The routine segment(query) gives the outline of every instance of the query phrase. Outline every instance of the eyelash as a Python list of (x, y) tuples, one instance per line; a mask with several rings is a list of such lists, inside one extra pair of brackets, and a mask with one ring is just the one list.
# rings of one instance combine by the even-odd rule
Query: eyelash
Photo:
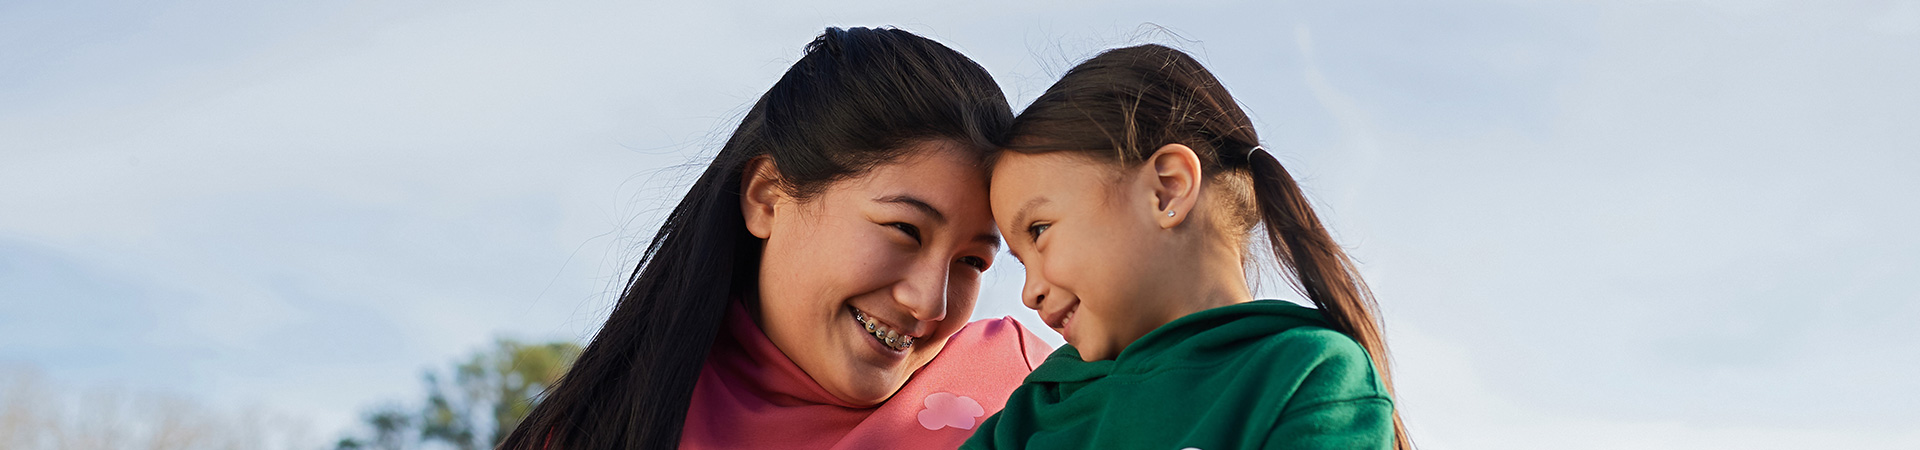
[(981, 271), (987, 270), (986, 262), (982, 258), (971, 256), (961, 258), (961, 261)]
[(1050, 224), (1044, 223), (1037, 223), (1029, 226), (1027, 230), (1030, 240), (1037, 241), (1041, 234), (1049, 228), (1050, 228)]
[(917, 243), (921, 242), (921, 238), (920, 233), (917, 227), (911, 224), (901, 222), (887, 223), (886, 225), (897, 229), (908, 235), (910, 237)]
[[(885, 225), (896, 229), (906, 234), (917, 242), (921, 242), (921, 237), (918, 228), (914, 225), (902, 222), (886, 223)], [(986, 262), (983, 258), (969, 256), (961, 258), (961, 262), (982, 271), (986, 270), (988, 266)]]

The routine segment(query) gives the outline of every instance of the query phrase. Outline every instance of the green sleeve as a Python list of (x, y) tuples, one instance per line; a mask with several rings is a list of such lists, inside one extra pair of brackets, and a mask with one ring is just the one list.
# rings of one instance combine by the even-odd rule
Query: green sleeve
[(1392, 417), (1394, 405), (1365, 351), (1350, 338), (1338, 332), (1325, 329), (1310, 329), (1285, 334), (1284, 352), (1309, 361), (1296, 389), (1289, 396), (1277, 422), (1271, 428), (1264, 448), (1277, 449), (1392, 449), (1394, 442)]
[(1388, 449), (1393, 448), (1392, 403), (1389, 399), (1376, 397), (1314, 405), (1288, 414), (1273, 428), (1264, 448), (1273, 449)]
[(994, 431), (998, 422), (1002, 415), (1002, 412), (997, 412), (983, 421), (975, 430), (974, 434), (959, 447), (960, 450), (992, 450), (993, 446)]

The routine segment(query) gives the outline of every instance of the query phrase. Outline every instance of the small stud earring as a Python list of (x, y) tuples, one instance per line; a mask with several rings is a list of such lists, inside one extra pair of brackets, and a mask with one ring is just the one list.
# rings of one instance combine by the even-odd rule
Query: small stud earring
[(1174, 217), (1176, 213), (1175, 211), (1169, 210), (1167, 214), (1168, 217)]

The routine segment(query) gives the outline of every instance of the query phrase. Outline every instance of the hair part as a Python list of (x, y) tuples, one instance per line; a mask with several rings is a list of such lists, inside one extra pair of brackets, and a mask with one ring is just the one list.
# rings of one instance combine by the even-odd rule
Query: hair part
[[(1207, 204), (1226, 207), (1214, 219), (1213, 228), (1246, 244), (1254, 234), (1265, 237), (1282, 269), (1292, 276), (1295, 288), (1316, 306), (1332, 328), (1351, 337), (1365, 349), (1390, 393), (1393, 389), (1388, 354), (1375, 299), (1353, 263), (1319, 219), (1295, 180), (1267, 150), (1256, 151), (1260, 142), (1251, 121), (1216, 78), (1191, 56), (1171, 48), (1152, 44), (1108, 50), (1074, 67), (1015, 118), (1008, 151), (1030, 154), (1069, 151), (1124, 168), (1137, 167), (1164, 145), (1181, 144), (1193, 149), (1202, 166), (1204, 192), (1216, 200)], [(1393, 414), (1396, 449), (1412, 448), (1397, 410)]]
[(952, 49), (906, 31), (881, 28), (829, 28), (805, 47), (805, 53), (755, 104), (651, 240), (607, 320), (563, 377), (543, 394), (544, 399), (498, 447), (513, 450), (600, 450), (677, 447), (694, 387), (730, 301), (755, 299), (761, 245), (746, 229), (740, 205), (745, 167), (756, 158), (768, 158), (781, 178), (782, 188), (797, 198), (806, 199), (839, 181), (860, 176), (875, 167), (897, 161), (926, 141), (952, 141), (984, 158), (1001, 143), (1012, 119), (1011, 110), (997, 84), (981, 66)]

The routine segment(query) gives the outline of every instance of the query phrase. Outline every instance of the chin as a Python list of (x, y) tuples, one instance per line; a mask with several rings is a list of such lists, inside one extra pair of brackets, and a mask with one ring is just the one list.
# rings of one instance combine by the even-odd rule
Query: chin
[(913, 365), (908, 361), (895, 361), (895, 364), (878, 364), (858, 358), (847, 359), (846, 371), (835, 381), (837, 386), (829, 387), (830, 392), (843, 401), (860, 406), (871, 406), (885, 401), (895, 394), (908, 380), (913, 371), (908, 366)]
[(1087, 346), (1076, 345), (1069, 342), (1070, 345), (1074, 345), (1078, 351), (1082, 360), (1086, 362), (1092, 362), (1102, 360), (1113, 359), (1117, 356), (1116, 352), (1110, 351), (1107, 347), (1094, 343), (1088, 343)]
[(863, 380), (848, 380), (849, 385), (845, 385), (840, 391), (834, 393), (839, 399), (848, 403), (863, 407), (874, 406), (884, 402), (896, 393), (904, 384), (904, 380), (891, 377), (880, 377), (879, 379)]
[(871, 359), (857, 351), (846, 356), (843, 375), (830, 386), (824, 382), (819, 383), (831, 394), (847, 403), (862, 406), (873, 406), (885, 402), (897, 393), (909, 380), (912, 375), (927, 364), (944, 347), (945, 339), (941, 339), (922, 346), (916, 346), (901, 359)]

